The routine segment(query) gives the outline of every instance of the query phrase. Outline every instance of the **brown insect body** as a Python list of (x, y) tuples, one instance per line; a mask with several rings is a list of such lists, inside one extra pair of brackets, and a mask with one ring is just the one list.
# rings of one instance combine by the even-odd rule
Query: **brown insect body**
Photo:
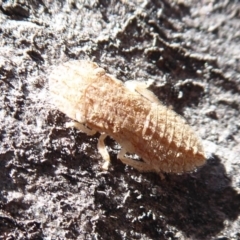
[[(100, 132), (110, 136), (120, 144), (123, 148), (118, 157), (123, 162), (132, 166), (141, 171), (167, 172), (180, 173), (193, 170), (197, 167), (203, 165), (205, 161), (205, 155), (200, 141), (193, 131), (184, 119), (171, 110), (164, 106), (158, 101), (148, 99), (149, 90), (146, 90), (146, 95), (141, 94), (126, 87), (123, 83), (112, 76), (105, 73), (105, 71), (96, 64), (88, 61), (73, 61), (67, 63), (62, 66), (52, 75), (50, 83), (50, 89), (54, 96), (55, 102), (59, 109), (72, 118), (89, 128)], [(144, 162), (134, 160), (124, 157), (126, 152), (131, 153), (136, 153)]]

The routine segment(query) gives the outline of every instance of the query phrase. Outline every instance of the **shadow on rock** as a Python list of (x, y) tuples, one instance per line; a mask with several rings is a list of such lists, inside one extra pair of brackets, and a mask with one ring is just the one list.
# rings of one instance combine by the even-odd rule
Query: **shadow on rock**
[[(225, 169), (218, 158), (215, 155), (207, 164), (196, 173), (180, 175), (167, 175), (165, 180), (162, 180), (157, 176), (153, 174), (146, 174), (138, 175), (129, 169), (128, 179), (125, 179), (128, 184), (129, 192), (129, 196), (125, 198), (124, 204), (119, 204), (115, 193), (103, 195), (96, 193), (96, 203), (101, 204), (101, 209), (106, 211), (106, 216), (111, 216), (111, 218), (101, 219), (98, 225), (98, 229), (101, 236), (105, 237), (104, 232), (111, 232), (117, 239), (116, 230), (128, 232), (127, 236), (135, 237), (131, 232), (137, 231), (142, 237), (147, 236), (154, 239), (173, 237), (175, 231), (169, 232), (169, 225), (183, 231), (186, 237), (193, 237), (197, 239), (206, 239), (219, 233), (224, 227), (224, 221), (229, 220), (234, 220), (238, 217), (240, 210), (240, 196), (231, 186), (231, 180), (226, 175)], [(100, 191), (104, 191), (104, 185)]]

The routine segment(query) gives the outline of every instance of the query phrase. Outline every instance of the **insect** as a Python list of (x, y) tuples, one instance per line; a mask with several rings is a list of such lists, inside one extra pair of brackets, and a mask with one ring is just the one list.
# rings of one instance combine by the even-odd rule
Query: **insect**
[[(205, 163), (205, 154), (200, 140), (184, 119), (173, 111), (163, 105), (152, 92), (147, 89), (147, 84), (139, 83), (135, 81), (129, 81), (124, 84), (113, 76), (108, 74), (94, 62), (83, 60), (78, 61), (70, 61), (56, 68), (51, 74), (49, 82), (49, 88), (54, 102), (58, 109), (76, 121), (67, 123), (67, 127), (74, 127), (89, 135), (93, 135), (98, 131), (101, 135), (98, 141), (98, 150), (104, 160), (103, 169), (107, 170), (110, 162), (110, 158), (108, 153), (104, 144), (104, 140), (108, 135), (118, 142), (122, 147), (117, 157), (123, 162), (142, 172), (148, 172), (150, 171), (159, 173), (163, 172), (180, 173), (192, 171)], [(126, 156), (126, 153), (136, 153), (143, 161), (135, 160)]]

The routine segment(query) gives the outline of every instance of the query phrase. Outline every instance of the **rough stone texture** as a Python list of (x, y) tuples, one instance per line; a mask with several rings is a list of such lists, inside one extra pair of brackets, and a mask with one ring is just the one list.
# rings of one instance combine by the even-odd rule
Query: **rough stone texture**
[[(66, 1), (30, 0), (2, 0), (0, 4), (0, 125), (0, 239), (240, 239), (240, 160), (240, 121), (240, 5), (238, 1), (197, 0), (181, 1), (127, 0), (123, 1), (91, 0), (87, 1), (73, 0)], [(96, 62), (110, 73), (124, 81), (134, 79), (140, 81), (153, 80), (152, 89), (163, 102), (185, 117), (203, 139), (209, 157), (206, 165), (195, 173), (180, 175), (166, 175), (163, 181), (154, 173), (143, 174), (121, 163), (116, 157), (119, 147), (113, 140), (107, 139), (112, 162), (109, 172), (101, 172), (101, 158), (97, 151), (97, 136), (89, 137), (75, 130), (67, 129), (63, 126), (69, 119), (54, 108), (48, 96), (48, 77), (52, 67), (71, 59), (89, 59)]]

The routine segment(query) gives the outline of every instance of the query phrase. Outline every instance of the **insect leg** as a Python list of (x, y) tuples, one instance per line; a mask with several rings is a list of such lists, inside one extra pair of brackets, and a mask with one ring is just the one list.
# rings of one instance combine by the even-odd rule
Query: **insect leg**
[(125, 82), (125, 85), (130, 91), (134, 91), (141, 95), (150, 101), (150, 102), (158, 104), (162, 104), (161, 103), (157, 97), (154, 93), (147, 89), (149, 86), (148, 84), (139, 82), (134, 80), (130, 81)]
[(140, 162), (140, 161), (133, 160), (124, 156), (126, 153), (126, 151), (123, 147), (118, 154), (118, 156), (117, 156), (123, 163), (128, 165), (136, 169), (141, 172), (147, 172), (154, 171), (152, 172), (156, 171), (153, 167), (144, 162)]
[(90, 129), (86, 127), (81, 123), (77, 122), (69, 122), (65, 125), (67, 128), (72, 127), (73, 127), (79, 130), (80, 131), (85, 133), (90, 136), (95, 134), (96, 132), (95, 130), (91, 129)]
[(98, 150), (102, 157), (105, 162), (104, 163), (102, 166), (103, 171), (104, 170), (108, 170), (108, 169), (110, 162), (110, 157), (108, 152), (107, 151), (104, 141), (107, 136), (106, 134), (101, 134), (100, 138), (99, 136), (98, 144), (97, 147), (98, 145)]

